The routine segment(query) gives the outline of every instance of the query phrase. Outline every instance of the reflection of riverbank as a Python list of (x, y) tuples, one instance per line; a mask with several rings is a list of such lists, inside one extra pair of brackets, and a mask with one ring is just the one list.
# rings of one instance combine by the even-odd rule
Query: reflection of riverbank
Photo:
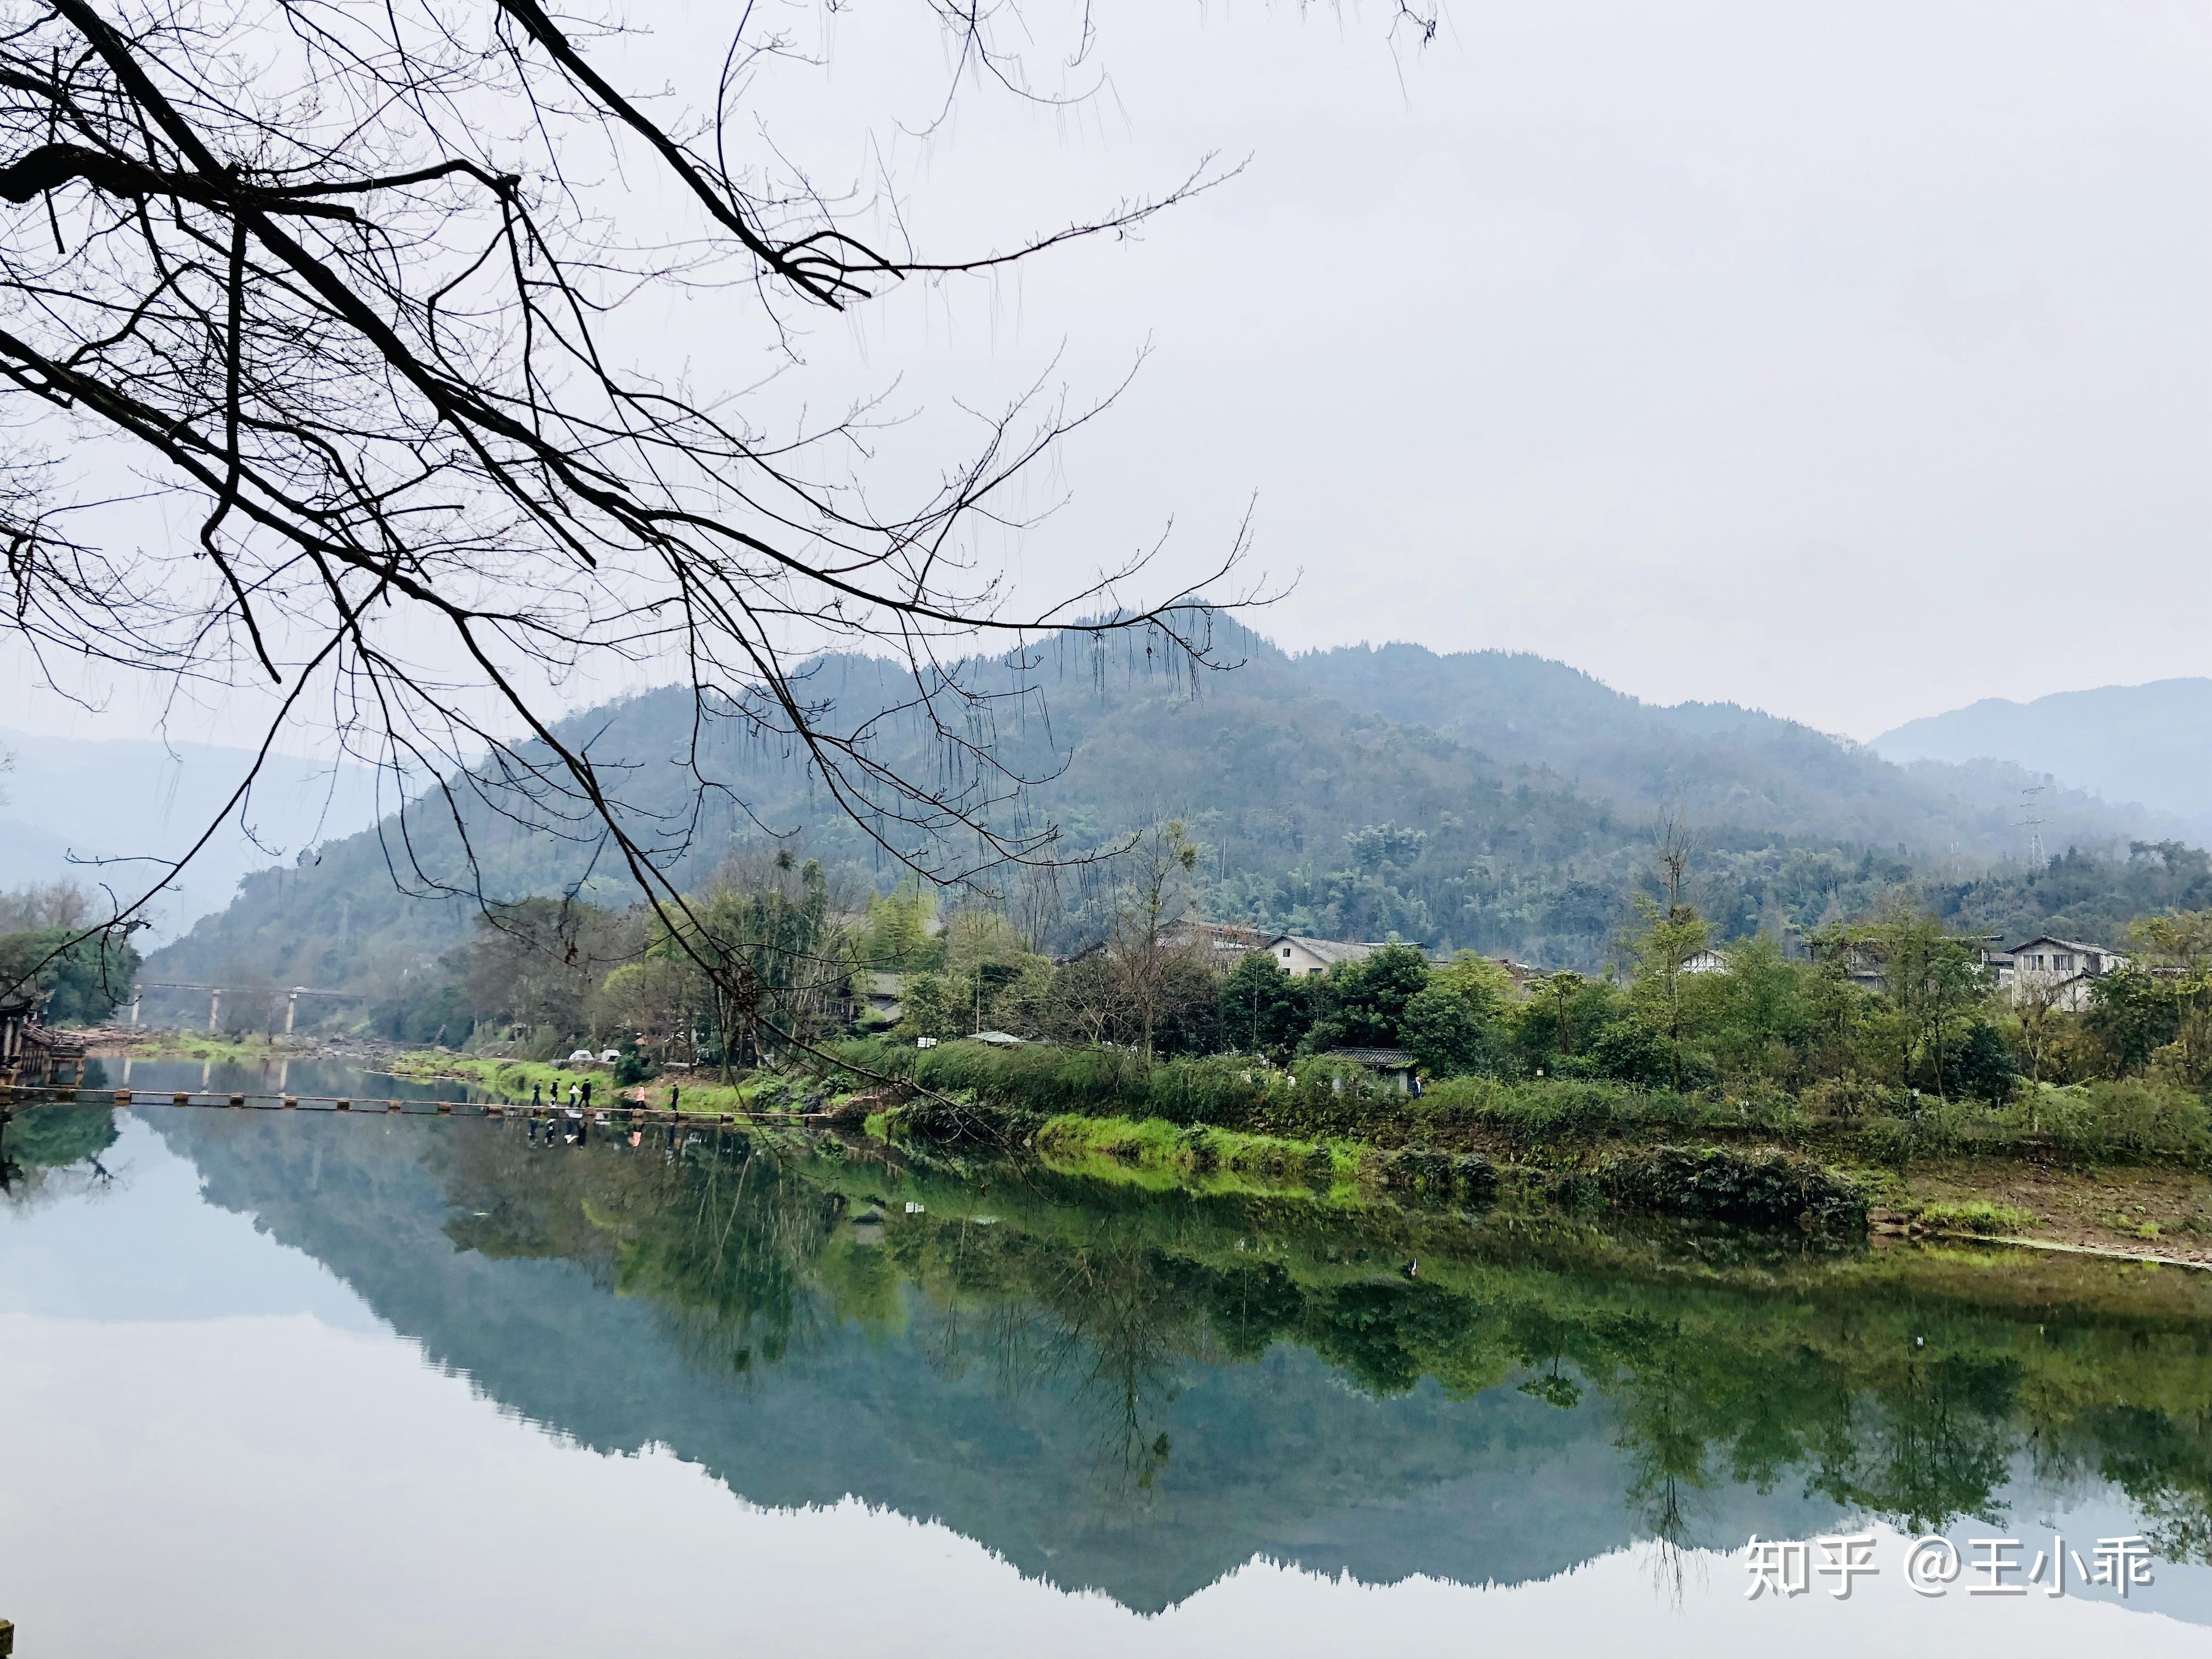
[[(46, 1261), (82, 1275), (94, 1243), (132, 1297), (132, 1350), (93, 1356), (100, 1374), (158, 1378), (214, 1364), (248, 1442), (303, 1394), (331, 1437), (359, 1432), (374, 1353), (329, 1377), (287, 1369), (284, 1322), (193, 1333), (145, 1288), (173, 1279), (184, 1297), (252, 1280), (257, 1249), (326, 1269), (367, 1304), (360, 1328), (468, 1389), (603, 1472), (670, 1453), (774, 1518), (828, 1511), (850, 1495), (872, 1512), (937, 1521), (1042, 1586), (1095, 1589), (1147, 1612), (1189, 1601), (1258, 1556), (1336, 1582), (1529, 1584), (1643, 1547), (1655, 1572), (1705, 1559), (1717, 1576), (1747, 1535), (1804, 1537), (1885, 1512), (1974, 1532), (1960, 1514), (2003, 1513), (2008, 1533), (2076, 1514), (2100, 1533), (2155, 1528), (2181, 1548), (2212, 1515), (2212, 1296), (2200, 1278), (1967, 1251), (1832, 1252), (1793, 1237), (1243, 1195), (1147, 1194), (1024, 1165), (957, 1165), (860, 1146), (788, 1158), (756, 1134), (549, 1146), (520, 1121), (143, 1109), (122, 1115), (115, 1185), (81, 1242), (0, 1266), (0, 1306)], [(392, 1492), (368, 1469), (333, 1481), (311, 1437), (268, 1464), (313, 1474), (301, 1513), (349, 1488)], [(655, 1567), (687, 1528), (638, 1516)], [(229, 1447), (229, 1419), (213, 1409), (184, 1438)], [(134, 1194), (159, 1189), (191, 1209), (138, 1215)], [(422, 1425), (379, 1414), (380, 1438), (405, 1443)], [(116, 1420), (174, 1422), (133, 1398)], [(420, 1515), (383, 1515), (416, 1547)], [(478, 1469), (472, 1446), (453, 1443), (441, 1461)], [(133, 1079), (161, 1090), (160, 1062), (139, 1062)]]
[(1876, 1511), (1938, 1524), (2009, 1503), (2023, 1518), (2076, 1506), (2086, 1492), (2180, 1541), (2202, 1527), (2212, 1485), (2212, 1300), (2195, 1277), (1960, 1252), (1831, 1255), (1766, 1236), (1614, 1233), (1592, 1223), (1323, 1206), (1285, 1198), (1140, 1194), (1020, 1167), (954, 1169), (831, 1156), (793, 1162), (736, 1133), (691, 1146), (533, 1144), (524, 1124), (150, 1113), (145, 1121), (196, 1167), (205, 1196), (329, 1267), (434, 1363), (579, 1446), (628, 1455), (664, 1445), (758, 1505), (802, 1510), (844, 1498), (942, 1522), (1052, 1585), (1101, 1589), (1131, 1607), (1172, 1607), (1257, 1555), (1372, 1583), (1420, 1574), (1464, 1583), (1540, 1580), (1655, 1535), (1673, 1549), (1737, 1549), (1745, 1535), (1804, 1536)]
[[(1850, 1169), (1850, 1174), (1875, 1188), (1877, 1247), (1887, 1246), (1897, 1232), (1960, 1240), (1995, 1234), (2030, 1248), (2092, 1253), (2124, 1261), (2212, 1269), (2212, 1176), (2177, 1164), (2069, 1164), (2029, 1158), (1981, 1154), (1923, 1158), (1902, 1169)], [(314, 1092), (290, 1082), (295, 1065), (348, 1066), (409, 1085), (350, 1091), (420, 1099), (526, 1102), (538, 1086), (547, 1099), (561, 1099), (568, 1080), (590, 1075), (606, 1104), (617, 1099), (607, 1067), (521, 1061), (312, 1034), (233, 1043), (186, 1033), (107, 1026), (82, 1033), (112, 1077), (125, 1063), (155, 1060), (197, 1065), (200, 1080), (145, 1087), (240, 1088), (260, 1093)], [(799, 1109), (828, 1096), (803, 1077), (744, 1077), (732, 1085), (689, 1073), (666, 1074), (620, 1097), (625, 1102), (663, 1108), (677, 1088), (684, 1110), (704, 1115)], [(1065, 1119), (1131, 1140), (1132, 1148), (1083, 1162), (1086, 1170), (1148, 1187), (1208, 1184), (1185, 1167), (1152, 1162), (1146, 1149), (1162, 1146), (1188, 1161), (1181, 1132), (1164, 1124), (1148, 1142), (1126, 1121)], [(1950, 1225), (1941, 1218), (1977, 1209), (2006, 1214), (2004, 1224)], [(1280, 1143), (1312, 1155), (1322, 1149), (1295, 1141)]]

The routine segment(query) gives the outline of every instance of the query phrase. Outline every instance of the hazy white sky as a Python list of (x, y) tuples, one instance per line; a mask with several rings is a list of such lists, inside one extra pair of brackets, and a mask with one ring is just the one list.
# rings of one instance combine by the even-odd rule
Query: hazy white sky
[[(1195, 565), (1214, 555), (1255, 499), (1254, 564), (1299, 584), (1256, 625), (1292, 647), (1408, 638), (1442, 650), (1511, 647), (1560, 658), (1641, 697), (1735, 699), (1860, 737), (1966, 701), (2212, 672), (2205, 618), (2212, 507), (2212, 9), (2168, 3), (1594, 4), (1455, 3), (1425, 53), (1387, 48), (1385, 9), (1155, 5), (1101, 10), (1097, 54), (1112, 85), (1085, 108), (1053, 112), (973, 96), (926, 150), (899, 133), (933, 112), (943, 76), (915, 13), (872, 0), (836, 16), (830, 68), (786, 70), (760, 91), (762, 119), (830, 175), (890, 157), (924, 241), (999, 243), (1182, 176), (1203, 152), (1253, 157), (1243, 176), (1126, 243), (1054, 254), (1013, 282), (921, 288), (811, 337), (809, 384), (902, 382), (915, 404), (991, 398), (1050, 363), (1077, 394), (1103, 388), (1150, 343), (1132, 390), (1065, 458), (1066, 508), (1014, 553), (1028, 591), (1046, 592), (1176, 526), (1172, 548)], [(760, 342), (700, 301), (672, 331), (700, 369), (751, 380)], [(27, 688), (19, 658), (0, 655), (11, 725), (43, 731), (139, 730), (144, 714), (125, 696), (108, 721), (76, 724)], [(696, 4), (653, 14), (677, 76), (726, 12)], [(230, 735), (219, 714), (183, 737)]]

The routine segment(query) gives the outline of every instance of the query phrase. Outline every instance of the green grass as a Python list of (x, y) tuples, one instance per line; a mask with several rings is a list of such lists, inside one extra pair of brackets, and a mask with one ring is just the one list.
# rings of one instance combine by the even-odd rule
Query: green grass
[(149, 1044), (133, 1047), (127, 1051), (132, 1058), (176, 1059), (221, 1062), (236, 1062), (283, 1055), (286, 1051), (281, 1044), (273, 1045), (263, 1039), (248, 1036), (235, 1039), (176, 1033)]
[(1916, 1218), (1936, 1231), (1960, 1232), (1988, 1237), (2012, 1237), (2028, 1233), (2042, 1226), (2041, 1219), (2031, 1212), (2012, 1206), (1978, 1200), (1929, 1202), (1917, 1206)]
[[(459, 1076), (510, 1102), (527, 1103), (534, 1086), (542, 1087), (547, 1103), (565, 1099), (568, 1082), (589, 1076), (594, 1082), (594, 1106), (620, 1099), (605, 1067), (579, 1068), (556, 1063), (411, 1052), (392, 1058), (385, 1066), (393, 1075), (418, 1079)], [(757, 1072), (726, 1084), (688, 1074), (664, 1074), (644, 1085), (647, 1104), (665, 1110), (672, 1085), (680, 1091), (680, 1111), (710, 1115), (796, 1109), (811, 1079)]]
[(1341, 1139), (1324, 1141), (1257, 1135), (1202, 1126), (1181, 1126), (1159, 1118), (1133, 1120), (1062, 1113), (1048, 1120), (1036, 1133), (1035, 1148), (1046, 1164), (1063, 1172), (1124, 1180), (1139, 1175), (1158, 1178), (1138, 1184), (1189, 1187), (1202, 1191), (1242, 1190), (1267, 1191), (1325, 1189), (1350, 1181), (1357, 1175), (1362, 1148)]

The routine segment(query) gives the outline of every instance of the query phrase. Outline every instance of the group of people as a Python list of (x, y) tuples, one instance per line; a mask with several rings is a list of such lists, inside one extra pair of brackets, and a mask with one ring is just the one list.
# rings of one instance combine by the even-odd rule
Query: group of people
[[(571, 1080), (568, 1087), (568, 1106), (571, 1114), (590, 1110), (594, 1079), (587, 1077)], [(545, 1104), (543, 1084), (533, 1084), (532, 1103), (533, 1109), (543, 1109)], [(556, 1075), (554, 1085), (555, 1101), (557, 1106), (560, 1097), (560, 1083)]]
[[(569, 1080), (565, 1110), (561, 1104), (561, 1083), (556, 1075), (553, 1086), (554, 1098), (552, 1112), (543, 1121), (544, 1145), (550, 1147), (557, 1144), (580, 1146), (588, 1144), (590, 1127), (594, 1121), (603, 1126), (608, 1122), (605, 1109), (592, 1116), (591, 1102), (595, 1080), (588, 1077)], [(544, 1085), (533, 1083), (529, 1133), (532, 1145), (539, 1144), (541, 1121), (538, 1113), (547, 1110)], [(667, 1147), (672, 1153), (678, 1145), (676, 1123), (672, 1120), (680, 1101), (680, 1086), (671, 1085), (668, 1105), (672, 1121), (667, 1125)], [(632, 1148), (642, 1146), (642, 1128), (633, 1127), (626, 1137)], [(639, 1089), (633, 1098), (637, 1105), (646, 1104), (644, 1090)]]

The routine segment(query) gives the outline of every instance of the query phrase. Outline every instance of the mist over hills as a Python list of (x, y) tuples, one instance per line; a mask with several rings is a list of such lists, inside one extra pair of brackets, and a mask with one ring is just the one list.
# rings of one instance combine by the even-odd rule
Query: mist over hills
[[(0, 888), (61, 880), (108, 886), (135, 899), (161, 872), (149, 856), (179, 857), (204, 830), (251, 770), (254, 756), (244, 749), (149, 739), (77, 741), (0, 730), (0, 753), (14, 762), (0, 776)], [(331, 764), (279, 756), (268, 761), (241, 814), (233, 813), (202, 852), (151, 908), (152, 939), (171, 939), (230, 902), (240, 880), (328, 836), (356, 834), (377, 817), (375, 780), (367, 769), (347, 763)]]
[[(1000, 824), (1057, 824), (1067, 851), (1099, 848), (1153, 815), (1181, 815), (1201, 845), (1207, 906), (1216, 916), (1336, 938), (1413, 939), (1438, 950), (1471, 946), (1552, 965), (1599, 966), (1650, 878), (1656, 819), (1676, 812), (1696, 837), (1696, 897), (1727, 934), (1816, 927), (1916, 882), (1961, 921), (2000, 932), (2049, 925), (2041, 875), (2016, 867), (2020, 791), (2036, 778), (2002, 763), (1900, 765), (1801, 725), (1734, 706), (1644, 704), (1556, 662), (1504, 652), (1439, 654), (1402, 644), (1290, 656), (1258, 635), (1231, 629), (1229, 673), (1170, 672), (1133, 651), (1102, 655), (1079, 637), (1046, 641), (1026, 672), (997, 659), (963, 665), (963, 682), (1001, 699), (973, 708), (978, 734), (1005, 764), (1042, 782), (994, 811)], [(696, 726), (689, 688), (665, 688), (577, 714), (560, 733), (615, 770), (628, 818), (679, 883), (702, 881), (732, 849), (770, 844), (763, 825), (861, 884), (889, 884), (897, 866), (842, 814), (804, 758), (733, 717)], [(351, 988), (392, 983), (463, 936), (475, 912), (467, 899), (403, 897), (390, 873), (398, 837), (386, 829), (324, 844), (316, 864), (248, 876), (234, 904), (159, 954), (154, 977), (241, 976)], [(2081, 848), (2067, 900), (2077, 927), (2113, 930), (2126, 915), (2194, 890), (2195, 865), (2127, 853), (2130, 842), (2179, 841), (2179, 821), (2065, 790), (2043, 796), (2046, 845)], [(467, 823), (485, 892), (496, 900), (564, 890), (625, 903), (629, 892), (590, 841), (523, 829), (485, 810)], [(854, 729), (912, 693), (899, 671), (876, 659), (839, 655), (813, 664), (805, 690)], [(1038, 932), (1046, 945), (1066, 949), (1098, 924), (1096, 884), (1071, 878)], [(465, 886), (459, 834), (432, 813), (416, 813), (406, 838), (425, 870)], [(945, 758), (910, 716), (882, 721), (872, 744), (878, 757), (927, 777)]]
[(1991, 697), (1953, 711), (1908, 722), (1872, 740), (1872, 749), (1894, 761), (1960, 763), (1992, 757), (2038, 773), (2046, 773), (2115, 802), (2136, 802), (2187, 821), (2193, 839), (2212, 834), (2212, 678), (2176, 678), (2136, 685), (2056, 693), (2025, 702)]

